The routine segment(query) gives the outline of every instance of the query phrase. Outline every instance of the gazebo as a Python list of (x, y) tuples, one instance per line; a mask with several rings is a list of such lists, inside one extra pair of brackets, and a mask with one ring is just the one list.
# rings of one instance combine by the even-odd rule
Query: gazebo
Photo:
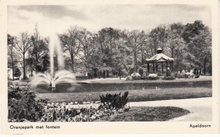
[(151, 59), (146, 59), (147, 65), (148, 74), (150, 71), (150, 65), (152, 69), (153, 67), (153, 72), (158, 72), (158, 69), (160, 72), (160, 69), (163, 74), (164, 70), (164, 66), (166, 69), (166, 71), (169, 67), (172, 72), (173, 70), (173, 65), (174, 59), (170, 57), (169, 57), (162, 53), (162, 49), (160, 48), (157, 49), (157, 54), (150, 58)]

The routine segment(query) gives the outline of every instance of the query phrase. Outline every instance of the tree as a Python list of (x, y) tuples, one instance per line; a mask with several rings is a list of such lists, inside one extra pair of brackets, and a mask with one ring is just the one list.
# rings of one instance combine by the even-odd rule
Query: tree
[(31, 47), (29, 51), (29, 58), (30, 58), (28, 62), (30, 67), (31, 67), (31, 76), (33, 71), (33, 70), (37, 71), (38, 66), (41, 65), (42, 59), (47, 53), (48, 55), (48, 39), (44, 38), (41, 38), (37, 28), (36, 26), (33, 34), (30, 39), (31, 41)]
[(15, 44), (15, 37), (12, 36), (8, 34), (7, 36), (8, 42), (8, 56), (9, 54), (8, 63), (9, 66), (12, 70), (12, 78), (14, 81), (15, 67), (17, 61), (16, 60), (16, 54), (14, 49), (15, 47), (14, 48)]
[(202, 22), (202, 21), (197, 20), (193, 23), (189, 23), (184, 26), (184, 30), (182, 34), (182, 36), (186, 43), (190, 43), (191, 39), (197, 35), (199, 35), (201, 30), (204, 30), (205, 28), (205, 26)]
[[(194, 55), (195, 57), (195, 61), (194, 59), (195, 64), (196, 64), (201, 68), (203, 68), (203, 73), (206, 74), (207, 70), (207, 66), (208, 64), (211, 68), (212, 57), (211, 50), (212, 52), (211, 44), (212, 46), (211, 39), (211, 35), (207, 27), (206, 29), (202, 30), (200, 30), (199, 34), (190, 39), (191, 41), (188, 45), (191, 50), (190, 49), (190, 53)], [(209, 73), (211, 73), (210, 71)]]
[(151, 45), (151, 50), (153, 54), (153, 55), (157, 53), (157, 48), (160, 48), (158, 47), (162, 48), (163, 51), (166, 47), (166, 44), (165, 44), (167, 40), (168, 34), (167, 27), (165, 26), (159, 26), (155, 28), (150, 31), (149, 36), (151, 44), (150, 47)]
[(75, 27), (70, 28), (67, 33), (61, 34), (59, 37), (61, 41), (62, 46), (63, 44), (64, 52), (65, 52), (69, 54), (71, 62), (71, 68), (74, 73), (74, 71), (75, 59), (79, 53), (81, 48), (80, 33), (81, 28), (75, 26)]
[(189, 61), (196, 67), (202, 69), (203, 67), (203, 73), (206, 74), (206, 71), (208, 67), (211, 74), (210, 68), (211, 68), (211, 46), (212, 45), (211, 40), (211, 34), (209, 28), (202, 23), (202, 21), (200, 21), (196, 20), (195, 22), (191, 24), (189, 23), (185, 25), (183, 34), (182, 35), (187, 45), (189, 53), (192, 56)]
[(114, 57), (113, 57), (118, 48), (117, 44), (116, 44), (119, 38), (119, 30), (114, 29), (110, 27), (111, 28), (105, 28), (101, 29), (98, 33), (98, 39), (101, 50), (101, 54), (103, 65), (105, 64), (107, 66), (114, 68), (115, 66), (114, 67), (115, 62)]
[(168, 34), (167, 39), (166, 43), (165, 41), (166, 48), (169, 54), (168, 55), (175, 59), (174, 65), (174, 69), (177, 70), (182, 70), (185, 66), (187, 63), (185, 58), (190, 55), (186, 54), (188, 53), (188, 49), (184, 40), (181, 35), (182, 35), (183, 30), (183, 26), (182, 24), (178, 24), (174, 23), (175, 24), (171, 24), (167, 30)]
[[(128, 33), (128, 43), (127, 43), (130, 48), (132, 49), (133, 59), (133, 63), (135, 72), (137, 72), (138, 66), (138, 61), (139, 59), (139, 63), (140, 61), (142, 65), (143, 64), (144, 58), (144, 53), (143, 46), (146, 42), (146, 35), (144, 31), (140, 32), (137, 30), (133, 30), (135, 31), (130, 31), (132, 32)], [(138, 55), (139, 51), (141, 52), (141, 58), (138, 59)]]
[(31, 43), (29, 35), (26, 33), (21, 33), (20, 38), (16, 38), (15, 47), (18, 52), (21, 56), (22, 63), (23, 73), (23, 79), (26, 79), (27, 78), (26, 73), (26, 61), (25, 57), (26, 59), (26, 54), (30, 48), (31, 46), (31, 44), (29, 43)]
[(81, 45), (81, 49), (80, 50), (81, 54), (79, 54), (79, 57), (82, 62), (83, 66), (84, 64), (85, 70), (86, 72), (90, 72), (88, 71), (92, 68), (91, 63), (91, 58), (97, 47), (96, 46), (97, 43), (96, 39), (97, 41), (96, 35), (93, 34), (85, 29), (81, 29), (83, 30), (80, 30), (79, 35), (79, 40)]

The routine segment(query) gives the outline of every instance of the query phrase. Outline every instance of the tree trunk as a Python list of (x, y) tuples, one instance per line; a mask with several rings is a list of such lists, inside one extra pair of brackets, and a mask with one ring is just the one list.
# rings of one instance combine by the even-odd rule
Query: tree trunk
[(14, 81), (14, 64), (12, 59), (12, 78)]
[(143, 45), (141, 43), (141, 61), (142, 65), (141, 63), (142, 66), (144, 64), (143, 51)]
[(206, 75), (206, 61), (207, 63), (206, 58), (204, 58), (204, 67), (203, 65), (204, 69), (203, 67), (204, 71), (203, 69), (204, 75)]
[(38, 59), (37, 55), (35, 55), (35, 59), (34, 63), (35, 71), (37, 70)]
[(12, 63), (11, 61), (12, 69), (12, 80), (14, 80), (14, 64), (13, 55), (11, 54)]
[(74, 57), (72, 53), (71, 55), (71, 66), (73, 73), (74, 71)]
[(147, 68), (148, 74), (150, 71), (150, 67), (148, 62), (147, 64)]
[(135, 48), (134, 55), (134, 67), (136, 73), (137, 71), (137, 55), (136, 50)]
[(33, 76), (33, 69), (31, 69), (31, 76)]
[(171, 57), (174, 58), (174, 48), (171, 48)]
[(23, 53), (23, 79), (26, 79), (26, 64), (25, 57), (25, 53)]

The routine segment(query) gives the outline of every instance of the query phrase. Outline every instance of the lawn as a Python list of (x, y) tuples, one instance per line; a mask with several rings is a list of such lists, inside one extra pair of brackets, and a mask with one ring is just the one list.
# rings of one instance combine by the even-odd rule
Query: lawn
[(160, 100), (179, 99), (193, 98), (206, 97), (211, 97), (212, 95), (212, 89), (210, 88), (201, 88), (197, 87), (199, 88), (169, 88), (153, 89), (133, 90), (127, 90), (113, 91), (93, 92), (86, 92), (60, 93), (37, 93), (37, 98), (42, 99), (49, 99), (50, 102), (76, 102), (99, 101), (99, 96), (108, 93), (123, 93), (127, 91), (129, 91), (129, 93), (128, 97), (130, 102), (139, 101), (147, 101)]
[(178, 117), (185, 115), (191, 112), (188, 112), (190, 111), (181, 108), (175, 107), (131, 107), (130, 110), (123, 113), (117, 114), (118, 115), (113, 115), (109, 117), (104, 117), (100, 119), (96, 120), (99, 121), (165, 121)]

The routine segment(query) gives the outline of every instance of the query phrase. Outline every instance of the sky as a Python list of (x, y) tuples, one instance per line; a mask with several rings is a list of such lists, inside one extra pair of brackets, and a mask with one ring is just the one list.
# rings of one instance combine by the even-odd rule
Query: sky
[(193, 5), (73, 5), (69, 6), (47, 5), (39, 5), (35, 6), (28, 5), (24, 6), (8, 6), (8, 33), (16, 36), (23, 32), (33, 33), (36, 26), (38, 27), (39, 33), (43, 36), (48, 36), (52, 33), (62, 33), (66, 32), (70, 27), (77, 26), (85, 28), (90, 31), (96, 32), (105, 27), (111, 27), (119, 29), (136, 30), (142, 30), (149, 31), (154, 28), (160, 25), (168, 25), (174, 23), (180, 23), (184, 24), (188, 23), (192, 23), (196, 20), (200, 20), (204, 22), (203, 23), (211, 28), (211, 15), (210, 8), (205, 6)]

